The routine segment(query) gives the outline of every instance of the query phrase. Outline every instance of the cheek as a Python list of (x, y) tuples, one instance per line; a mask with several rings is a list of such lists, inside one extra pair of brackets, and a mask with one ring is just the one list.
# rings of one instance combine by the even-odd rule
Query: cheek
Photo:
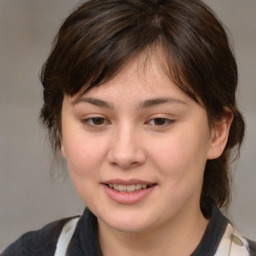
[(97, 145), (97, 143), (93, 143), (89, 138), (83, 138), (80, 136), (73, 135), (69, 141), (69, 139), (65, 141), (66, 160), (68, 169), (69, 175), (75, 188), (77, 192), (85, 203), (86, 204), (90, 204), (90, 198), (93, 198), (91, 192), (94, 191), (95, 182), (99, 181), (99, 174), (98, 170), (101, 169), (101, 165), (103, 156), (102, 148)]
[(69, 143), (66, 143), (65, 147), (66, 155), (66, 160), (70, 171), (74, 172), (78, 172), (78, 173), (84, 170), (89, 168), (90, 170), (90, 165), (94, 162), (93, 155), (93, 149), (89, 150), (89, 148), (86, 144), (81, 141), (76, 142), (75, 140), (74, 140)]
[(98, 138), (94, 138), (91, 136), (85, 136), (81, 131), (69, 129), (68, 132), (63, 134), (63, 145), (65, 152), (65, 156), (70, 174), (72, 176), (79, 176), (79, 178), (87, 177), (93, 175), (97, 166), (101, 164), (101, 159), (102, 161), (105, 152), (103, 142)]
[(202, 129), (196, 132), (196, 129), (192, 129), (189, 131), (183, 131), (180, 129), (179, 131), (171, 136), (165, 138), (160, 141), (151, 143), (151, 154), (155, 163), (162, 168), (158, 168), (167, 175), (183, 178), (183, 176), (192, 176), (196, 173), (203, 174), (204, 169), (207, 158), (207, 153), (209, 145), (209, 139), (208, 130)]

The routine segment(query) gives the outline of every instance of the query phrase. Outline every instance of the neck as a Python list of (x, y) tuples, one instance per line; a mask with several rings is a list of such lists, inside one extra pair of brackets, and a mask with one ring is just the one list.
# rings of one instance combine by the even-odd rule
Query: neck
[(106, 225), (102, 222), (98, 220), (99, 232), (99, 240), (101, 247), (104, 256), (120, 255), (125, 256), (131, 256), (129, 255), (137, 256), (166, 255), (170, 256), (175, 255), (190, 255), (196, 248), (199, 244), (202, 238), (208, 224), (208, 220), (204, 218), (200, 210), (190, 214), (183, 214), (186, 216), (181, 216), (181, 214), (174, 220), (167, 223), (163, 223), (161, 227), (148, 229), (142, 232), (138, 232), (130, 233), (117, 231)]

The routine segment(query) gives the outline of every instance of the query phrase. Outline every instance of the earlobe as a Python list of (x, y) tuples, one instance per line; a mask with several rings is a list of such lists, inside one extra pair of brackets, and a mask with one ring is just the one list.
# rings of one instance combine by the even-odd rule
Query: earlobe
[(62, 135), (61, 131), (60, 133), (58, 129), (57, 134), (59, 148), (63, 157), (66, 158), (65, 148), (63, 142), (62, 137), (61, 133)]
[(61, 144), (61, 148), (60, 146), (61, 153), (64, 158), (66, 158), (65, 147), (64, 148), (62, 141)]
[(229, 109), (225, 109), (225, 115), (219, 121), (215, 121), (212, 128), (211, 133), (211, 144), (208, 153), (208, 160), (216, 159), (216, 158), (220, 157), (224, 150), (228, 140), (229, 132), (233, 119), (233, 115), (231, 111)]
[(66, 158), (65, 148), (62, 141), (60, 141), (60, 145), (61, 153), (64, 158)]

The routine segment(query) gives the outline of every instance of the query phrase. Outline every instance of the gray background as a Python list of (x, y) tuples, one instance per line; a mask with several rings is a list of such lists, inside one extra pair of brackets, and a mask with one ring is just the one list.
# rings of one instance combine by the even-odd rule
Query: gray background
[[(47, 222), (67, 216), (80, 214), (84, 206), (71, 185), (68, 177), (63, 176), (58, 179), (51, 179), (50, 172), (51, 157), (45, 132), (38, 123), (38, 116), (42, 101), (42, 92), (38, 77), (38, 73), (50, 50), (51, 42), (61, 22), (79, 1), (69, 0), (0, 0), (0, 7), (0, 145), (0, 251), (24, 232), (42, 227)], [(240, 88), (238, 92), (239, 105), (246, 118), (248, 128), (239, 163), (234, 165), (234, 192), (233, 201), (228, 215), (235, 224), (246, 236), (256, 240), (256, 192), (255, 188), (256, 178), (255, 166), (256, 150), (256, 136), (255, 132), (256, 122), (256, 103), (255, 99), (256, 93), (256, 0), (208, 0), (207, 2), (216, 12), (232, 33), (234, 48), (238, 63), (240, 77), (239, 82)]]

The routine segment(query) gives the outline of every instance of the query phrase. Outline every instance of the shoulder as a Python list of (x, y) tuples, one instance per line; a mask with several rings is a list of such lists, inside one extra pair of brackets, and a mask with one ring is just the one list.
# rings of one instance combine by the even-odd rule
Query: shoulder
[[(231, 239), (231, 249), (233, 253), (231, 256), (236, 253), (240, 253), (241, 255), (256, 256), (256, 242), (250, 240), (246, 238), (237, 232), (234, 232)], [(243, 251), (243, 255), (242, 253)]]
[(248, 245), (251, 255), (252, 256), (256, 256), (256, 240), (255, 242), (248, 239), (247, 238)]
[(41, 229), (36, 231), (32, 231), (24, 234), (17, 240), (5, 249), (5, 251), (0, 255), (3, 256), (45, 256), (54, 255), (58, 238), (64, 226), (67, 222), (76, 217), (70, 217), (72, 218), (67, 218), (52, 222), (48, 224)]
[(215, 255), (217, 256), (222, 255), (228, 255), (233, 256), (237, 255), (246, 256), (256, 256), (256, 242), (254, 242), (248, 239), (243, 236), (235, 229), (233, 227), (230, 223), (228, 225), (217, 252)]

